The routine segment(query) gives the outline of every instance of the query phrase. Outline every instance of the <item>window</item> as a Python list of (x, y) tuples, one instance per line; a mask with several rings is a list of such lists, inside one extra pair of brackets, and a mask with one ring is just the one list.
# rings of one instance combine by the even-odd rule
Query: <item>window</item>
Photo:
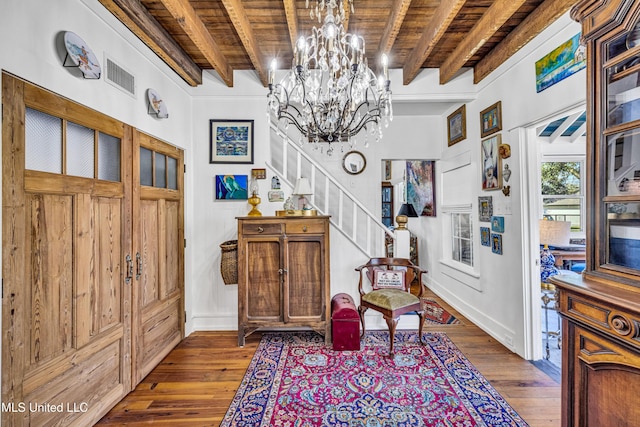
[(453, 260), (467, 265), (473, 267), (473, 242), (472, 221), (470, 213), (451, 213), (451, 224), (452, 254), (451, 256)]
[(584, 205), (584, 163), (580, 160), (573, 161), (543, 161), (541, 165), (541, 188), (543, 217), (554, 220), (571, 222), (571, 232), (578, 232), (583, 231)]

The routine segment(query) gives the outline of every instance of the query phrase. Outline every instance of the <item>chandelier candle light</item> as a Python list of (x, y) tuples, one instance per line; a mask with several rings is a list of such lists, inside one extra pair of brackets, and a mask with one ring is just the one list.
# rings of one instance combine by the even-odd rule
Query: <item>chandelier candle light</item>
[[(305, 139), (311, 143), (329, 142), (328, 155), (332, 152), (331, 143), (348, 142), (353, 145), (351, 138), (364, 129), (375, 135), (377, 141), (382, 137), (381, 121), (386, 127), (392, 118), (391, 95), (387, 55), (382, 56), (382, 74), (378, 79), (366, 63), (364, 38), (345, 32), (343, 25), (345, 14), (342, 0), (316, 0), (315, 12), (322, 23), (321, 12), (327, 9), (322, 28), (312, 27), (312, 36), (300, 37), (294, 48), (294, 57), (291, 69), (279, 84), (274, 84), (277, 61), (273, 59), (269, 72), (268, 111), (278, 120), (285, 121), (285, 128), (292, 124), (301, 132), (300, 143)], [(315, 16), (312, 8), (311, 17)]]

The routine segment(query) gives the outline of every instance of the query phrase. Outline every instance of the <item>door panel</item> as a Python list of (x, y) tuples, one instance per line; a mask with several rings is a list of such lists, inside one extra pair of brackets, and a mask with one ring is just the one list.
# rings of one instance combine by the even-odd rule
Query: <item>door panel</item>
[(248, 275), (247, 280), (249, 284), (247, 292), (247, 320), (265, 319), (282, 320), (281, 308), (282, 276), (278, 271), (284, 267), (280, 265), (281, 251), (281, 244), (279, 236), (274, 237), (246, 241), (246, 260), (251, 260), (252, 265), (244, 268)]
[(303, 241), (296, 241), (295, 237), (289, 237), (287, 249), (288, 289), (285, 306), (288, 319), (293, 320), (312, 319), (321, 320), (323, 313), (323, 299), (322, 274), (321, 268), (324, 264), (322, 258), (323, 250), (322, 237), (314, 239), (310, 236), (305, 236)]
[[(136, 272), (133, 289), (133, 327), (134, 367), (133, 378), (134, 384), (139, 383), (182, 338), (184, 333), (184, 279), (183, 178), (180, 172), (184, 168), (183, 151), (137, 131), (134, 136), (134, 192), (137, 196), (133, 200), (134, 232), (133, 244), (137, 259)], [(178, 162), (178, 168), (172, 168), (175, 175), (169, 180), (166, 164), (168, 157)], [(148, 175), (149, 170), (154, 171), (144, 182), (150, 185), (140, 185), (140, 174), (142, 169)], [(168, 182), (178, 182), (177, 189), (166, 188)], [(148, 156), (149, 150), (154, 155)]]

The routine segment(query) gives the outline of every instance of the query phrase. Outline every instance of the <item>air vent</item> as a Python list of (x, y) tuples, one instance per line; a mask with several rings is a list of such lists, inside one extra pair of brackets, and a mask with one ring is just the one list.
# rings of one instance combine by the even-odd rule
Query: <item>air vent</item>
[(134, 97), (136, 96), (135, 79), (134, 75), (130, 73), (111, 59), (111, 58), (105, 56), (106, 70), (106, 81), (115, 86)]

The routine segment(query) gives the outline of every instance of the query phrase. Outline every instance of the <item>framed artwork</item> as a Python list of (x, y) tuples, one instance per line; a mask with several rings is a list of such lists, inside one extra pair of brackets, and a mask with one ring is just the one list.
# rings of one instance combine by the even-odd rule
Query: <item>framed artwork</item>
[(495, 233), (491, 233), (491, 242), (492, 252), (496, 254), (502, 255), (503, 251), (502, 244), (502, 235), (500, 234)]
[(248, 175), (215, 175), (215, 196), (216, 200), (248, 200)]
[(220, 163), (253, 164), (253, 120), (210, 120), (210, 156), (209, 163)]
[(383, 160), (384, 170), (384, 179), (382, 180), (389, 181), (390, 181), (392, 176), (392, 161), (390, 160)]
[(466, 137), (466, 107), (467, 106), (463, 105), (447, 117), (447, 124), (448, 146), (451, 146), (465, 139)]
[(481, 141), (482, 190), (497, 190), (502, 188), (502, 171), (501, 160), (502, 160), (498, 154), (498, 148), (501, 142), (501, 134), (496, 135)]
[(266, 169), (262, 168), (260, 169), (253, 169), (251, 170), (251, 174), (254, 179), (258, 179), (262, 180), (266, 179)]
[(504, 233), (504, 217), (500, 216), (492, 216), (491, 219), (491, 231), (493, 232), (500, 233)]
[(423, 160), (406, 161), (406, 191), (407, 203), (411, 203), (419, 216), (436, 216), (435, 185), (435, 161)]
[[(543, 57), (535, 63), (536, 81), (536, 92), (540, 92), (581, 70), (586, 67), (586, 46), (580, 43), (580, 32), (559, 46)], [(635, 34), (634, 38), (637, 37), (637, 30), (634, 29), (629, 35)]]
[(479, 216), (479, 221), (484, 222), (489, 222), (493, 214), (492, 196), (478, 196)]
[(485, 227), (480, 227), (481, 245), (483, 246), (487, 246), (487, 247), (491, 246), (490, 229), (491, 228)]
[(284, 200), (284, 191), (280, 190), (272, 190), (268, 191), (268, 198), (269, 202), (283, 202)]
[(498, 102), (485, 109), (481, 111), (480, 115), (481, 133), (481, 137), (483, 138), (496, 132), (500, 131), (502, 129), (501, 106), (501, 101)]

